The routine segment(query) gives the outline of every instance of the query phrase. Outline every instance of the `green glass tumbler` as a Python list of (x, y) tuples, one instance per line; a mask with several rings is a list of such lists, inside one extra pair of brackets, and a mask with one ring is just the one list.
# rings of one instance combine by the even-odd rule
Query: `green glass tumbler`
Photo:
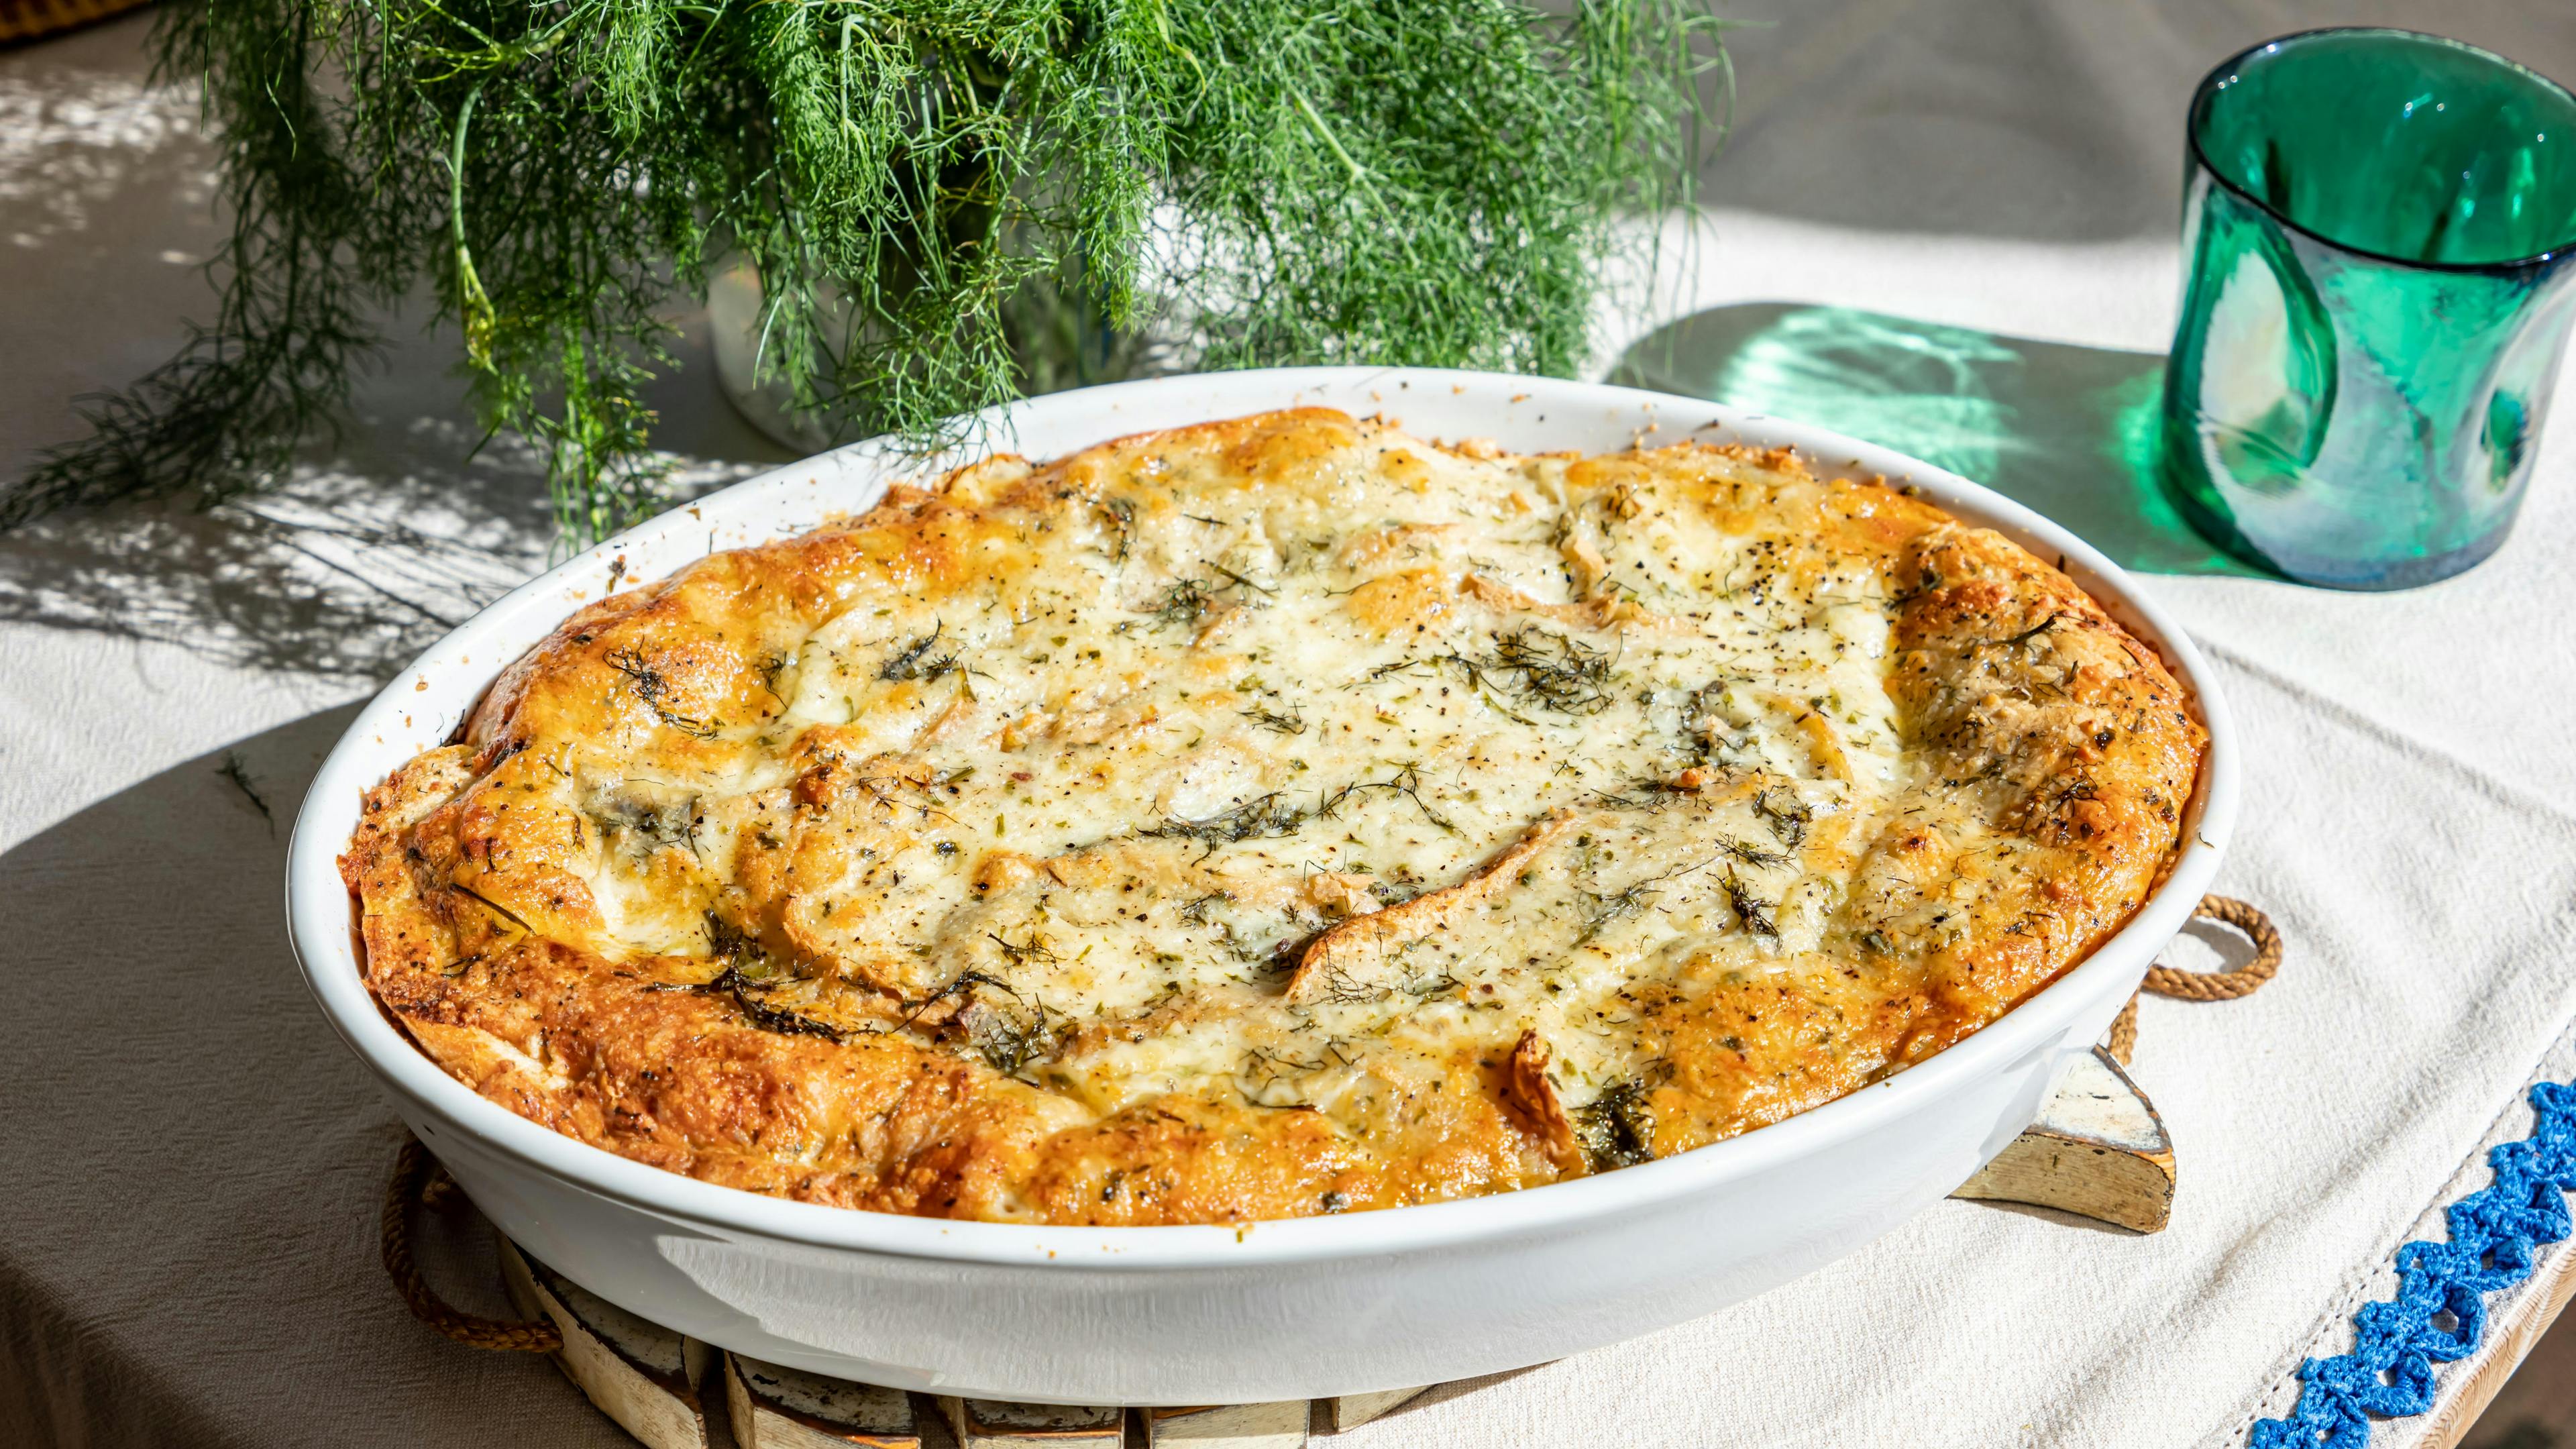
[(2552, 81), (2468, 44), (2394, 29), (2332, 29), (2271, 40), (2220, 65), (2200, 86), (2191, 108), (2183, 235), (2187, 266), (2180, 320), (2166, 367), (2160, 469), (2181, 510), (2215, 542), (2297, 581), (2350, 589), (2401, 589), (2452, 576), (2483, 560), (2504, 541), (2528, 484), (2538, 431), (2576, 308), (2576, 97)]

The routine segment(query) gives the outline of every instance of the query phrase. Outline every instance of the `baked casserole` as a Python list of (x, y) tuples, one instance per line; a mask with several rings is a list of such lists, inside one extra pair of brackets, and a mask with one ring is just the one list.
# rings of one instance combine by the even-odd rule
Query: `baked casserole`
[(497, 680), (452, 745), (421, 754), (370, 793), (342, 870), (359, 904), (369, 987), (430, 1058), (480, 1093), (549, 1128), (640, 1161), (739, 1188), (882, 1212), (1069, 1224), (1237, 1223), (1513, 1191), (1688, 1150), (1816, 1106), (1942, 1050), (2056, 978), (2122, 925), (2171, 860), (2206, 738), (2165, 665), (2057, 569), (1882, 482), (1817, 477), (1794, 454), (1691, 443), (1588, 458), (1419, 441), (1389, 422), (1309, 408), (1124, 438), (1049, 464), (996, 456), (815, 532), (722, 554), (583, 608)]

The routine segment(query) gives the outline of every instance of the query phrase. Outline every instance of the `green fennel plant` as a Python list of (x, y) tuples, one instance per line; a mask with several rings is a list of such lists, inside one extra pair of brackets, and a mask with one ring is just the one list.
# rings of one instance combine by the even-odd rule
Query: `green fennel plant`
[(1064, 350), (1160, 326), (1194, 367), (1356, 362), (1570, 373), (1581, 363), (1618, 216), (1685, 204), (1725, 69), (1719, 23), (1700, 0), (1578, 0), (1554, 16), (1510, 0), (193, 0), (165, 11), (155, 40), (164, 77), (203, 80), (235, 229), (217, 262), (221, 307), (173, 361), (88, 412), (92, 432), (0, 495), (0, 527), (61, 506), (156, 494), (222, 500), (278, 478), (300, 445), (333, 427), (384, 314), (425, 283), (458, 330), (481, 423), (538, 445), (567, 544), (599, 539), (657, 507), (662, 481), (639, 388), (672, 360), (670, 322), (721, 265), (749, 264), (762, 284), (759, 367), (840, 437), (887, 431), (929, 446), (977, 409), (1065, 381)]

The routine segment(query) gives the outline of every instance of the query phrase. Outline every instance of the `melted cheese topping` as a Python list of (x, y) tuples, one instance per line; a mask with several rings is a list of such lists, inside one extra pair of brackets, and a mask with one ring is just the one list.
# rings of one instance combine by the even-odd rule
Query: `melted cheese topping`
[(2055, 571), (1882, 486), (1815, 479), (1788, 456), (1692, 446), (1595, 460), (1431, 446), (1383, 424), (1306, 411), (1125, 440), (1042, 469), (1006, 456), (894, 498), (848, 528), (711, 560), (580, 614), (494, 688), (463, 746), (429, 755), (378, 793), (347, 869), (367, 908), (371, 980), (450, 1070), (559, 1129), (720, 1181), (854, 1205), (1056, 1220), (1187, 1221), (1326, 1211), (1505, 1189), (1685, 1149), (1825, 1100), (1957, 1039), (2072, 963), (2140, 900), (2169, 852), (2201, 741), (2164, 669)]

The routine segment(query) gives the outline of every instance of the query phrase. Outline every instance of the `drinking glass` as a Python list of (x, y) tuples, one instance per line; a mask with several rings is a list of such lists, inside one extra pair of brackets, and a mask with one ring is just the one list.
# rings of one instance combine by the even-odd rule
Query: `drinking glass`
[(2183, 512), (2215, 542), (2298, 581), (2351, 589), (2400, 589), (2455, 575), (2501, 545), (2528, 485), (2535, 445), (2576, 305), (2576, 100), (2564, 87), (2491, 53), (2456, 41), (2392, 29), (2329, 29), (2268, 41), (2229, 60), (2204, 79), (2191, 106), (2183, 233), (2187, 262), (2181, 317), (2167, 363), (2161, 422), (2162, 475)]

